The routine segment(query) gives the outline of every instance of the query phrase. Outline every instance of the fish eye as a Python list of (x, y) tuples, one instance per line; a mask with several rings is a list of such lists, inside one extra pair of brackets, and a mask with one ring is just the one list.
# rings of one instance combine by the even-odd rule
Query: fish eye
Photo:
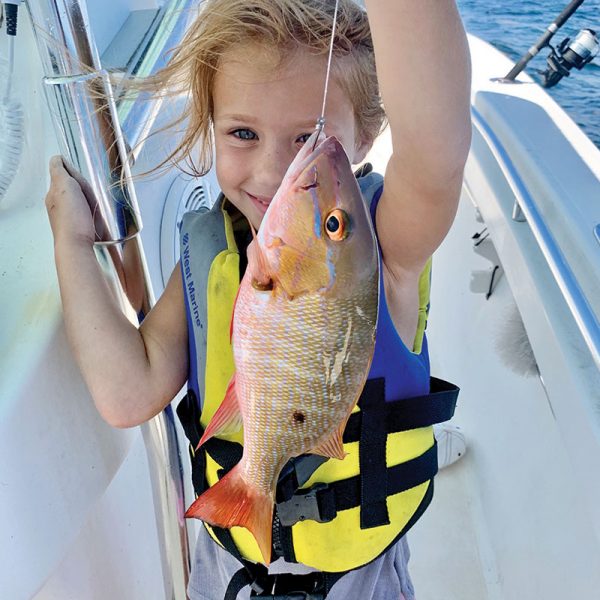
[(347, 213), (340, 209), (335, 209), (327, 215), (325, 222), (325, 230), (329, 238), (333, 241), (340, 241), (346, 239), (349, 233), (349, 219)]
[(339, 221), (335, 215), (331, 215), (328, 220), (326, 225), (329, 232), (332, 233), (336, 233), (339, 229), (341, 225)]

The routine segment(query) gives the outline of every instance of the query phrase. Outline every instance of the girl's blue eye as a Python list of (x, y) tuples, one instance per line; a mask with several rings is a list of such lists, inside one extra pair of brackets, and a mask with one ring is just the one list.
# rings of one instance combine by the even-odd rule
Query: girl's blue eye
[(248, 129), (238, 129), (230, 133), (239, 139), (244, 140), (253, 140), (257, 139), (257, 138), (256, 134), (252, 131)]

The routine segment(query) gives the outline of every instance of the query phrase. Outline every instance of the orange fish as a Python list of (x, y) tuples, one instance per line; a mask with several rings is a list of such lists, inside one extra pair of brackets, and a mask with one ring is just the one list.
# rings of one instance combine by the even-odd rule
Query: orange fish
[(249, 265), (240, 285), (232, 322), (232, 344), (236, 371), (230, 383), (225, 398), (204, 433), (199, 446), (213, 436), (243, 428), (244, 446), (242, 459), (228, 474), (198, 497), (185, 514), (219, 527), (244, 526), (254, 535), (266, 564), (270, 562), (273, 511), (277, 479), (287, 460), (307, 452), (343, 460), (342, 433), (363, 388), (373, 356), (379, 293), (378, 255), (375, 235), (369, 214), (343, 148), (334, 136), (326, 139), (313, 151), (314, 134), (294, 159), (270, 205), (248, 253)]

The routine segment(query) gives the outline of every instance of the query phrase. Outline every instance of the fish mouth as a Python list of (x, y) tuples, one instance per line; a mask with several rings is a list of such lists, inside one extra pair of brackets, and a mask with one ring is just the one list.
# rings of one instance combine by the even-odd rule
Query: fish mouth
[[(316, 131), (303, 146), (292, 163), (271, 203), (258, 232), (258, 240), (268, 256), (272, 278), (277, 288), (282, 289), (290, 298), (312, 292), (323, 293), (331, 289), (335, 281), (331, 250), (324, 242), (319, 209), (321, 195), (331, 193), (337, 199), (345, 162), (351, 174), (347, 156), (339, 141), (332, 136), (323, 140), (313, 149), (315, 142), (319, 140)], [(286, 204), (289, 195), (301, 192), (302, 201), (296, 206)], [(290, 215), (294, 216), (294, 223), (290, 221)], [(325, 173), (321, 181), (321, 169)], [(307, 192), (311, 198), (304, 198)]]

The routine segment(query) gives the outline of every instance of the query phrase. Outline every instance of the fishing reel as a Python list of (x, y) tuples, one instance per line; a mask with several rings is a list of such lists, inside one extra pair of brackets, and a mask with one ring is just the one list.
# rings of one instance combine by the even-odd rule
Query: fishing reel
[(557, 84), (562, 78), (570, 76), (570, 70), (574, 67), (580, 70), (587, 64), (597, 55), (600, 48), (600, 43), (594, 30), (588, 29), (582, 29), (572, 41), (568, 36), (555, 48), (550, 46), (551, 52), (547, 59), (548, 68), (542, 72), (542, 87), (549, 88)]

